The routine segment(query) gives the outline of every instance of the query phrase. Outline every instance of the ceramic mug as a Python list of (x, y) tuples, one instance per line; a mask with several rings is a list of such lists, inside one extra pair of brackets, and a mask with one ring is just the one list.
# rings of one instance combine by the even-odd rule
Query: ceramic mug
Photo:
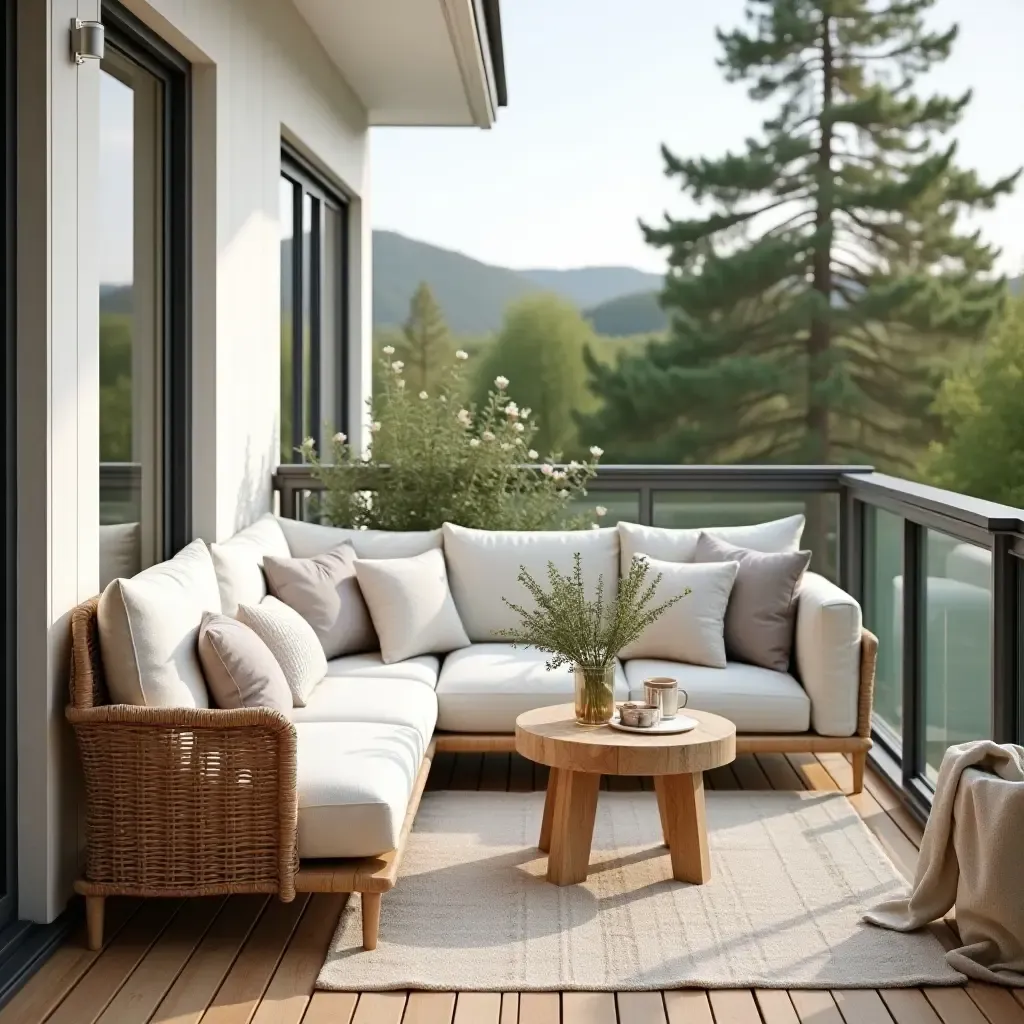
[(685, 707), (688, 702), (688, 695), (686, 691), (679, 688), (676, 680), (671, 677), (652, 677), (644, 680), (644, 698), (646, 703), (656, 705), (661, 709), (661, 719), (669, 719), (674, 717), (680, 709)]

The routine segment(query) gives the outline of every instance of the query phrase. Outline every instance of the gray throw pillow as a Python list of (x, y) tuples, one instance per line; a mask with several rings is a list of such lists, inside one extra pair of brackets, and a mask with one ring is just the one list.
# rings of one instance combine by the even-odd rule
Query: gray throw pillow
[(354, 568), (356, 556), (351, 543), (344, 542), (331, 550), (310, 558), (288, 558), (264, 555), (263, 565), (270, 593), (299, 613), (313, 629), (328, 659), (376, 649), (378, 645), (372, 622)]
[(730, 657), (780, 672), (788, 671), (793, 643), (797, 590), (811, 558), (811, 551), (766, 553), (738, 547), (702, 531), (697, 543), (695, 562), (738, 561), (739, 567), (725, 616), (725, 644)]
[(288, 715), (293, 705), (293, 698), (282, 668), (264, 641), (249, 627), (232, 617), (206, 612), (203, 617), (198, 638), (198, 654), (208, 689), (215, 705), (222, 709), (269, 707)]

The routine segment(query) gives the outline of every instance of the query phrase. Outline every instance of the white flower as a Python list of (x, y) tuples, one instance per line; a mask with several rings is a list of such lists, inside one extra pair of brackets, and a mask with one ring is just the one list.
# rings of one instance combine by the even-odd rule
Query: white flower
[(301, 444), (301, 449), (306, 450), (313, 450), (315, 447), (315, 441), (313, 437), (309, 436), (304, 438)]
[(604, 453), (603, 449), (595, 445), (590, 447), (589, 451), (592, 456), (596, 459), (601, 457)]
[(500, 375), (494, 379), (494, 386), (500, 391), (505, 390), (509, 384), (509, 379)]
[(403, 379), (399, 378), (397, 381), (397, 386), (400, 390), (404, 390), (407, 382)]
[(470, 411), (464, 408), (459, 410), (456, 417), (460, 424), (465, 427), (469, 427), (472, 421)]
[(523, 433), (525, 429), (524, 425), (518, 421), (513, 424), (513, 429), (518, 433)]
[(520, 410), (520, 418), (527, 419), (531, 413), (532, 410), (528, 407), (527, 407)]
[(596, 530), (600, 529), (600, 525), (596, 523), (592, 523), (590, 527), (591, 530)]
[(501, 450), (509, 450), (514, 446), (508, 442), (502, 442), (500, 446)]
[(594, 511), (597, 517), (604, 517), (607, 513), (607, 508), (603, 506), (596, 506)]
[(483, 431), (481, 435), (482, 440), (489, 442), (495, 440), (495, 435), (490, 431)]
[(382, 351), (385, 355), (389, 356), (394, 354), (395, 349), (392, 345), (388, 345), (383, 347)]
[(526, 456), (532, 460), (536, 460), (539, 456), (537, 451), (533, 449), (529, 449)]
[(563, 470), (553, 470), (552, 475), (553, 479), (560, 480), (565, 480), (567, 473)]
[(373, 421), (368, 429), (372, 432), (379, 432), (381, 428), (381, 421)]
[(479, 447), (480, 443), (480, 439), (476, 438), (471, 438), (469, 441), (469, 447)]
[(504, 411), (509, 418), (514, 419), (519, 416), (519, 410), (517, 404), (514, 402), (509, 402)]
[(569, 492), (565, 489), (559, 489), (557, 492), (558, 496), (563, 499), (567, 497)]
[(404, 366), (404, 362), (400, 360), (395, 360), (391, 365), (392, 370), (397, 374), (403, 370)]
[(541, 473), (546, 476), (553, 476), (553, 471), (552, 467), (548, 464), (541, 465)]
[(446, 404), (447, 402), (447, 397), (443, 394), (439, 396), (439, 400), (442, 404)]
[(347, 435), (343, 432), (338, 432), (333, 435), (333, 442), (337, 444), (344, 444), (347, 439)]
[(466, 351), (460, 349), (456, 351), (455, 355), (456, 359), (464, 361), (470, 357)]
[(575, 470), (581, 468), (582, 464), (575, 460), (571, 460), (568, 466), (569, 470)]
[(418, 397), (422, 400), (427, 400), (429, 396), (427, 392), (425, 391), (421, 391)]

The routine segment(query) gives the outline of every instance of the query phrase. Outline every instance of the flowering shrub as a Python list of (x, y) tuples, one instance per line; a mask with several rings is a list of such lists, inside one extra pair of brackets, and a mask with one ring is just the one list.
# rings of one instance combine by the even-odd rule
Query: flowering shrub
[(460, 350), (436, 394), (410, 391), (403, 376), (404, 363), (393, 359), (394, 349), (384, 348), (383, 385), (370, 401), (372, 443), (364, 457), (350, 447), (345, 434), (334, 434), (330, 463), (322, 461), (311, 438), (304, 441), (303, 454), (324, 486), (319, 510), (324, 520), (336, 526), (396, 530), (433, 529), (447, 521), (465, 526), (492, 529), (531, 529), (595, 525), (594, 516), (571, 516), (570, 502), (586, 494), (586, 484), (593, 476), (602, 450), (593, 447), (590, 461), (558, 466), (558, 453), (550, 453), (538, 466), (539, 454), (530, 446), (537, 429), (529, 408), (519, 408), (507, 397), (508, 379), (498, 375), (483, 407), (462, 407), (457, 396), (463, 393), (462, 368), (468, 355)]

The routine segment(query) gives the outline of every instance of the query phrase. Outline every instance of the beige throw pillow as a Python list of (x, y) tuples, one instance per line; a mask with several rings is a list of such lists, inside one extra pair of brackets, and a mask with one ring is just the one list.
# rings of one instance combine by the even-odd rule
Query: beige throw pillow
[(797, 589), (811, 559), (811, 551), (765, 553), (739, 547), (703, 532), (696, 547), (696, 562), (738, 562), (739, 566), (725, 618), (725, 640), (727, 652), (731, 657), (780, 672), (788, 671), (793, 644)]
[(438, 548), (413, 557), (372, 560), (357, 559), (355, 565), (358, 580), (380, 642), (382, 661), (388, 664), (425, 654), (446, 653), (470, 644), (450, 591), (444, 557)]
[(229, 616), (207, 613), (203, 618), (198, 641), (198, 652), (208, 689), (215, 705), (223, 709), (266, 707), (288, 714), (293, 706), (292, 695), (283, 671), (270, 649), (250, 627)]
[(726, 610), (739, 566), (739, 562), (705, 563), (676, 563), (647, 558), (650, 568), (647, 579), (651, 583), (661, 573), (651, 608), (690, 588), (692, 592), (673, 605), (643, 631), (640, 637), (620, 653), (622, 660), (641, 658), (661, 659), (716, 668), (725, 668), (727, 663), (724, 629)]
[(310, 558), (283, 558), (269, 555), (264, 557), (263, 564), (270, 592), (301, 615), (314, 630), (328, 659), (377, 649), (377, 639), (354, 569), (356, 555), (351, 543), (346, 542), (325, 553)]
[(311, 626), (294, 610), (273, 596), (268, 596), (257, 606), (239, 605), (237, 615), (238, 620), (251, 628), (270, 650), (282, 669), (295, 707), (304, 707), (311, 692), (326, 677), (327, 663), (322, 646)]

